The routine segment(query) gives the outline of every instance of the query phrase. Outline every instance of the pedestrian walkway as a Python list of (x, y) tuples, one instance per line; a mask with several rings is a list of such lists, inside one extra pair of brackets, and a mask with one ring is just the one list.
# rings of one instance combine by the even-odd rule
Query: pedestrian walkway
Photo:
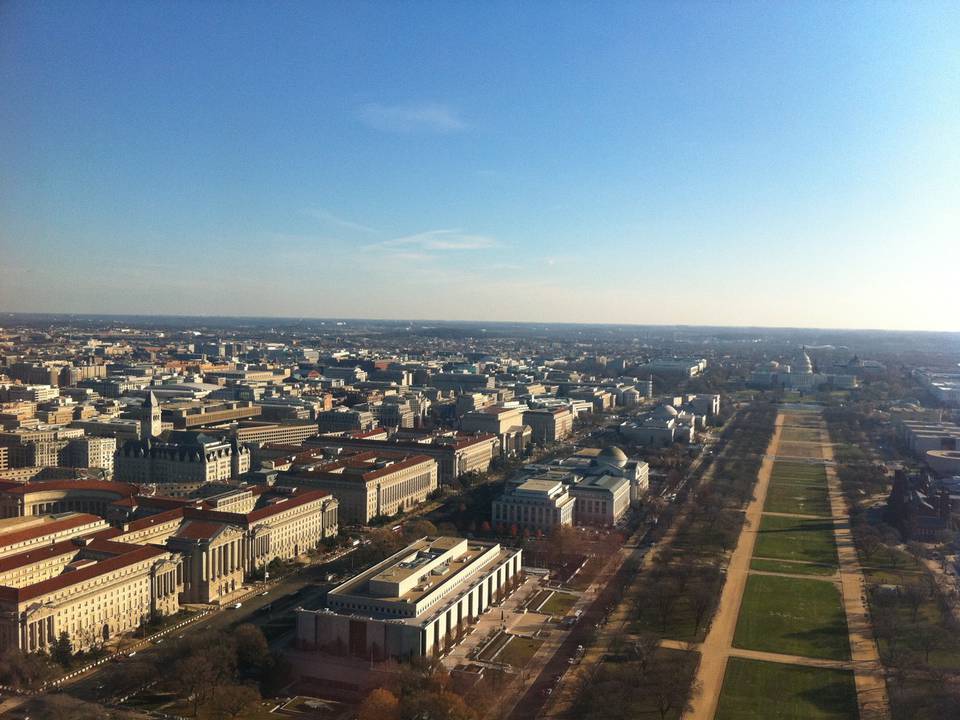
[[(775, 430), (761, 464), (753, 498), (746, 508), (744, 526), (732, 555), (727, 569), (726, 578), (716, 614), (704, 642), (698, 646), (701, 654), (697, 675), (702, 691), (692, 700), (691, 710), (683, 716), (688, 720), (713, 720), (721, 692), (727, 661), (731, 654), (733, 640), (754, 547), (761, 520), (762, 512), (782, 431), (783, 415), (778, 413), (775, 423)], [(687, 649), (689, 644), (683, 643), (683, 649)]]
[[(882, 719), (890, 717), (889, 703), (883, 670), (865, 599), (865, 583), (849, 523), (846, 503), (839, 480), (833, 467), (828, 465), (826, 469), (831, 506), (835, 522), (834, 529), (838, 555), (842, 597), (848, 625), (850, 645), (861, 718), (875, 718)], [(822, 448), (826, 460), (833, 461), (833, 449), (825, 426), (821, 431), (823, 440)]]
[[(694, 699), (691, 711), (684, 715), (685, 720), (713, 720), (722, 690), (727, 660), (732, 657), (794, 665), (853, 671), (860, 718), (890, 718), (884, 677), (865, 602), (865, 584), (849, 525), (845, 501), (834, 467), (833, 449), (822, 421), (819, 417), (816, 426), (806, 425), (801, 427), (817, 429), (821, 435), (820, 449), (824, 459), (786, 457), (778, 454), (783, 428), (787, 426), (782, 413), (776, 420), (777, 427), (760, 469), (754, 499), (747, 508), (747, 521), (732, 557), (716, 617), (704, 643), (698, 645), (668, 640), (661, 642), (664, 647), (700, 651), (702, 656), (698, 676), (703, 692)], [(751, 574), (772, 575), (830, 582), (839, 587), (848, 627), (851, 660), (839, 661), (736, 648), (732, 646), (747, 577)], [(807, 575), (784, 572), (749, 570), (761, 517), (765, 515), (821, 520), (825, 517), (788, 513), (762, 513), (774, 461), (778, 460), (791, 462), (802, 461), (819, 464), (825, 467), (832, 522), (838, 555), (838, 571), (830, 576)]]

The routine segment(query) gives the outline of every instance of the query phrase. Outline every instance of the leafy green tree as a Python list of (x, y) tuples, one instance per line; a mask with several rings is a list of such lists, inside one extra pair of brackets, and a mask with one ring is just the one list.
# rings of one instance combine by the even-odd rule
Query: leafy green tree
[(69, 634), (64, 629), (60, 634), (52, 646), (50, 652), (52, 659), (64, 668), (69, 668), (73, 660), (74, 650)]

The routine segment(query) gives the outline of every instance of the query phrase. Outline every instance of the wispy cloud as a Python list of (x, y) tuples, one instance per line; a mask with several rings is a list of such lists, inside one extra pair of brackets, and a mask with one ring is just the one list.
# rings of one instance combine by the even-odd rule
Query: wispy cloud
[(371, 103), (361, 106), (358, 114), (361, 121), (370, 127), (384, 132), (405, 133), (423, 131), (450, 133), (464, 130), (468, 126), (455, 109), (445, 104), (432, 102), (404, 103), (392, 105), (377, 103)]
[(487, 236), (465, 233), (458, 229), (438, 229), (392, 239), (376, 244), (381, 247), (401, 249), (406, 248), (413, 248), (425, 251), (461, 251), (478, 250), (493, 247), (499, 244), (495, 239)]
[(310, 208), (304, 211), (307, 215), (323, 222), (330, 223), (344, 228), (367, 233), (377, 233), (377, 230), (369, 226), (343, 218), (323, 208)]

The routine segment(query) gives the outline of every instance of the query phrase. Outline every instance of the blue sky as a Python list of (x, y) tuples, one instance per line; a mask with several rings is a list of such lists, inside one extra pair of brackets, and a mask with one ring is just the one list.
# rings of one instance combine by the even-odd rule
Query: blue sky
[(960, 7), (954, 3), (804, 3), (40, 2), (7, 1), (0, 6), (0, 310), (864, 327), (960, 330), (955, 300), (960, 254)]

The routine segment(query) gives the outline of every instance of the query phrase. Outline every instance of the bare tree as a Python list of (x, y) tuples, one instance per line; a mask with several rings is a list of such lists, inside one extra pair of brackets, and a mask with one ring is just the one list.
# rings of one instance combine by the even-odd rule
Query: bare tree
[(642, 676), (646, 674), (652, 662), (654, 655), (658, 649), (662, 638), (658, 634), (646, 631), (641, 631), (630, 645), (630, 654), (636, 661), (639, 670)]
[(701, 628), (707, 615), (714, 605), (717, 597), (718, 589), (715, 584), (709, 584), (705, 582), (698, 582), (691, 590), (689, 597), (695, 620), (695, 635), (699, 634)]
[(901, 593), (901, 597), (906, 605), (911, 609), (911, 619), (914, 624), (918, 622), (919, 610), (927, 597), (927, 590), (921, 583), (911, 582), (904, 587)]
[(254, 706), (260, 699), (260, 694), (254, 687), (247, 685), (234, 685), (230, 684), (218, 686), (215, 690), (210, 703), (212, 714), (224, 720), (233, 720)]
[(649, 674), (645, 689), (657, 710), (662, 720), (674, 712), (681, 714), (688, 712), (692, 709), (692, 699), (700, 693), (700, 685), (695, 682), (691, 684), (688, 677), (670, 664), (664, 664)]
[(652, 598), (660, 623), (661, 632), (666, 632), (667, 626), (679, 596), (676, 581), (672, 578), (665, 578), (657, 581), (652, 589)]

